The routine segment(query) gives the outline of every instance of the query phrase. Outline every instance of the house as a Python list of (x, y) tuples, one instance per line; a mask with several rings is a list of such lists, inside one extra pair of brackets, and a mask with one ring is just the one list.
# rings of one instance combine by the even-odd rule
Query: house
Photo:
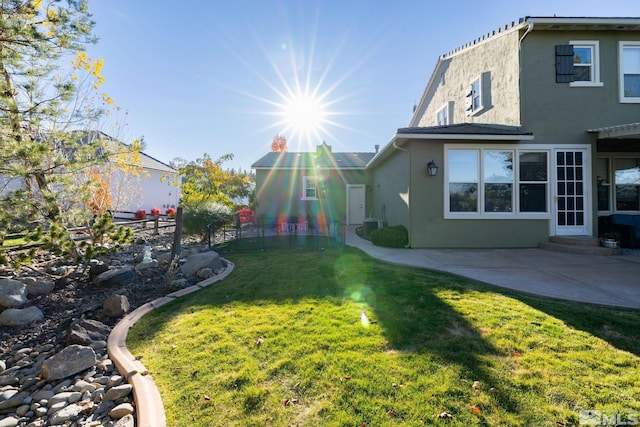
[(524, 17), (441, 56), (407, 127), (398, 129), (388, 143), (367, 163), (365, 171), (371, 190), (366, 192), (367, 215), (380, 218), (390, 225), (404, 225), (408, 229), (411, 248), (534, 247), (554, 236), (598, 236), (599, 218), (640, 215), (640, 18), (584, 18)]
[(270, 153), (255, 163), (259, 211), (266, 215), (325, 215), (356, 224), (371, 216), (389, 225), (404, 225), (409, 233), (409, 247), (422, 248), (534, 247), (554, 236), (597, 236), (606, 223), (638, 224), (631, 232), (640, 243), (640, 27), (640, 18), (585, 18), (525, 17), (499, 28), (440, 57), (407, 127), (399, 128), (385, 146), (375, 152), (356, 155), (345, 153)]
[(108, 148), (113, 154), (103, 169), (103, 174), (109, 186), (112, 203), (110, 209), (116, 212), (120, 212), (119, 216), (130, 216), (137, 211), (143, 209), (148, 213), (155, 208), (164, 213), (170, 208), (174, 209), (179, 205), (180, 181), (177, 170), (170, 166), (141, 151), (132, 153), (119, 147), (125, 148), (126, 144), (112, 137), (101, 132), (89, 132), (84, 134), (84, 138), (98, 138), (106, 140)]
[(309, 227), (313, 225), (323, 227), (336, 221), (344, 221), (349, 224), (361, 224), (365, 218), (365, 202), (367, 190), (367, 177), (366, 164), (374, 157), (375, 153), (361, 153), (333, 152), (331, 147), (324, 142), (313, 152), (270, 152), (255, 162), (252, 167), (256, 172), (256, 216), (267, 222), (282, 226), (293, 223)]

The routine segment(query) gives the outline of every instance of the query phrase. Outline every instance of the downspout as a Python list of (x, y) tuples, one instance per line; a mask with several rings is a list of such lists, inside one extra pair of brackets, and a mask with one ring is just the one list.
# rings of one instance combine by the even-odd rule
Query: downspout
[(528, 24), (528, 28), (520, 39), (519, 42), (521, 44), (525, 37), (532, 31), (534, 27), (534, 23), (533, 22), (529, 22)]
[(410, 150), (397, 146), (397, 139), (394, 138), (392, 145), (394, 149), (408, 153), (409, 171), (409, 176), (408, 191), (409, 195), (408, 200), (409, 225), (408, 236), (408, 242), (405, 248), (411, 248), (411, 241), (412, 219), (412, 215), (410, 207), (411, 199), (411, 163)]

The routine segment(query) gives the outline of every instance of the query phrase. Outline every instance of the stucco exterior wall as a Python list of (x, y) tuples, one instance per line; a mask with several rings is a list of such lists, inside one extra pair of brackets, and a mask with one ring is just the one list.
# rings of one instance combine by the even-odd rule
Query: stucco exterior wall
[[(449, 124), (464, 123), (488, 123), (520, 126), (519, 69), (518, 55), (519, 35), (518, 31), (511, 31), (495, 38), (488, 43), (481, 43), (474, 47), (452, 55), (440, 62), (433, 80), (433, 84), (425, 95), (425, 101), (417, 113), (412, 125), (421, 127), (437, 125), (436, 112), (449, 102), (453, 102), (452, 114)], [(467, 116), (466, 111), (466, 94), (469, 93), (471, 83), (481, 75), (483, 73), (483, 92), (484, 109), (475, 115)]]
[[(444, 201), (446, 197), (444, 159), (444, 145), (446, 141), (426, 140), (414, 140), (404, 146), (411, 150), (411, 214), (410, 245), (415, 248), (494, 248), (537, 247), (539, 243), (548, 239), (549, 227), (549, 219), (533, 219), (444, 219)], [(433, 159), (440, 167), (438, 175), (433, 177), (426, 174), (426, 163)]]
[[(534, 133), (536, 142), (583, 143), (595, 141), (595, 137), (586, 133), (587, 129), (638, 122), (640, 115), (640, 104), (619, 102), (618, 91), (619, 68), (618, 61), (618, 41), (640, 41), (640, 32), (620, 32), (600, 31), (590, 32), (534, 31), (525, 38), (522, 45), (522, 97), (527, 100), (522, 105), (522, 122), (525, 129)], [(561, 45), (580, 40), (599, 40), (601, 87), (573, 87), (568, 83), (555, 83), (555, 45)]]
[[(256, 198), (257, 202), (256, 215), (268, 218), (277, 218), (293, 216), (302, 217), (310, 216), (316, 218), (321, 216), (330, 221), (344, 221), (346, 217), (346, 184), (368, 184), (364, 170), (347, 169), (343, 170), (332, 169), (306, 170), (277, 170), (257, 169), (256, 174)], [(318, 193), (318, 200), (303, 200), (303, 176), (314, 176), (319, 178)]]
[(386, 159), (373, 170), (372, 183), (372, 190), (367, 193), (367, 197), (372, 199), (365, 216), (382, 219), (390, 226), (403, 225), (408, 228), (410, 227), (409, 216), (409, 194), (411, 182), (409, 169), (410, 165), (409, 160), (409, 154), (405, 151), (395, 150), (390, 157)]
[(134, 212), (140, 209), (144, 209), (148, 212), (153, 208), (158, 208), (163, 212), (170, 208), (177, 208), (179, 201), (180, 187), (175, 187), (176, 178), (164, 180), (162, 179), (167, 173), (155, 170), (146, 170), (138, 175), (132, 174), (127, 174), (122, 171), (116, 171), (112, 172), (109, 183), (113, 201), (111, 209), (117, 211)]

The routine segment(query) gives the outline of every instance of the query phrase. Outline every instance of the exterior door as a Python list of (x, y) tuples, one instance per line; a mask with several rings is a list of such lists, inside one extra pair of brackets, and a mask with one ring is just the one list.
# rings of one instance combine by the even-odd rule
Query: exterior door
[(365, 185), (347, 185), (347, 204), (348, 208), (347, 217), (347, 222), (349, 225), (354, 224), (363, 224), (365, 217)]
[(555, 189), (555, 235), (587, 235), (587, 226), (588, 192), (585, 184), (588, 180), (588, 167), (587, 150), (565, 149), (557, 149), (555, 153), (555, 178), (556, 182)]

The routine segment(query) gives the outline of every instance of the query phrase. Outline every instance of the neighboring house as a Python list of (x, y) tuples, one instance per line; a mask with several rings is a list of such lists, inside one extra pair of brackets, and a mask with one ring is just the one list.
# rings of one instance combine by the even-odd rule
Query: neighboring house
[(147, 213), (154, 208), (160, 209), (163, 214), (170, 208), (176, 208), (179, 202), (180, 182), (177, 170), (170, 166), (140, 151), (134, 156), (127, 154), (125, 150), (119, 150), (118, 145), (125, 146), (126, 144), (101, 132), (91, 132), (89, 138), (100, 138), (108, 140), (112, 151), (123, 154), (112, 157), (104, 168), (106, 177), (111, 191), (112, 201), (111, 210), (118, 212), (135, 212), (143, 208)]
[(330, 146), (323, 142), (315, 152), (270, 152), (251, 165), (256, 172), (256, 216), (271, 224), (281, 225), (293, 222), (308, 225), (314, 224), (319, 227), (337, 221), (345, 221), (349, 224), (361, 224), (365, 218), (365, 201), (367, 190), (367, 176), (365, 165), (374, 157), (375, 153), (333, 153)]
[[(620, 213), (640, 216), (640, 18), (581, 18), (525, 17), (440, 57), (408, 127), (400, 129), (367, 165), (367, 215), (383, 219), (390, 225), (404, 225), (408, 228), (411, 247), (457, 248), (490, 247), (534, 247), (552, 236), (575, 235), (598, 235), (598, 218)], [(439, 169), (434, 177), (428, 173), (427, 167), (430, 162)]]

